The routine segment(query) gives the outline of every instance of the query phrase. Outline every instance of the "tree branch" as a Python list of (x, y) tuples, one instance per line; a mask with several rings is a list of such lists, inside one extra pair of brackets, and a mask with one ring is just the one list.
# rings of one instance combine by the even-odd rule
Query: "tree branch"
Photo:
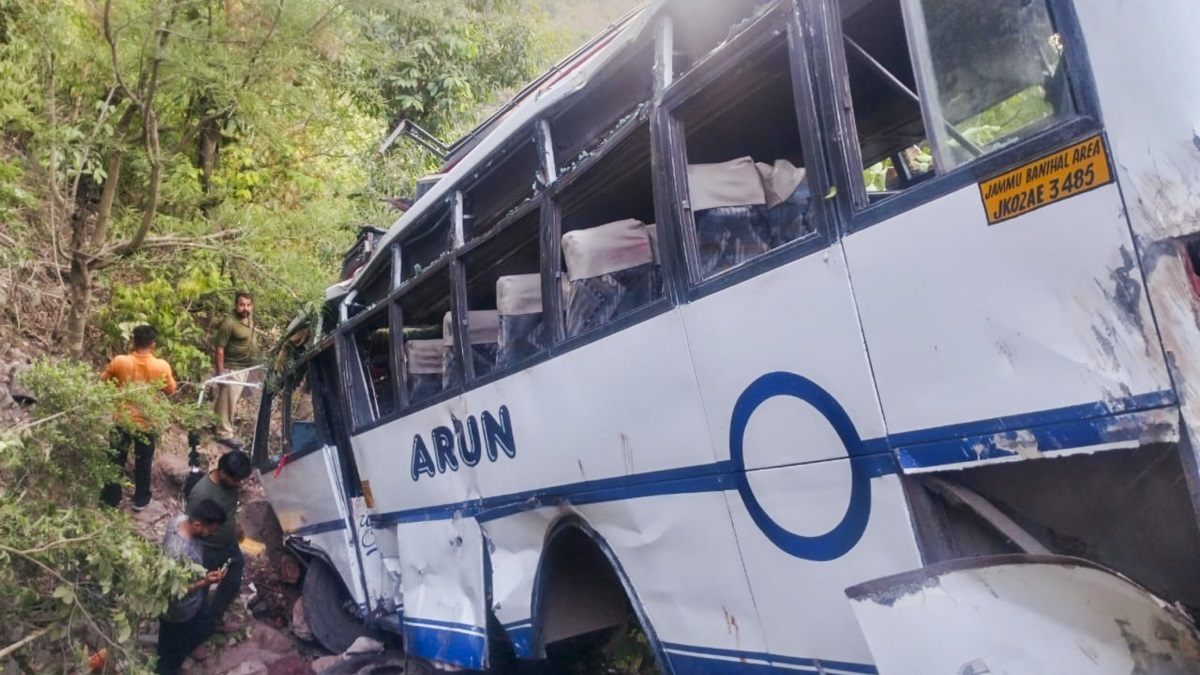
[(104, 37), (110, 48), (114, 76), (118, 86), (135, 105), (140, 105), (140, 100), (136, 95), (126, 84), (121, 74), (119, 55), (115, 35), (112, 29), (111, 12), (112, 0), (105, 0), (102, 17)]
[(0, 659), (4, 659), (26, 645), (40, 638), (49, 632), (49, 627), (44, 627), (30, 634), (18, 641), (0, 650)]

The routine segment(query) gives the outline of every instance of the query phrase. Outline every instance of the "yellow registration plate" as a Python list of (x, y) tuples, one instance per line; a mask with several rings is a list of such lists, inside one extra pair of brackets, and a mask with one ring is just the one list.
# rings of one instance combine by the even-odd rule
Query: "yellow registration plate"
[(1047, 205), (1081, 194), (1113, 182), (1107, 150), (1102, 136), (1098, 135), (1074, 145), (1016, 168), (989, 180), (978, 184), (989, 224), (994, 224), (1020, 216)]

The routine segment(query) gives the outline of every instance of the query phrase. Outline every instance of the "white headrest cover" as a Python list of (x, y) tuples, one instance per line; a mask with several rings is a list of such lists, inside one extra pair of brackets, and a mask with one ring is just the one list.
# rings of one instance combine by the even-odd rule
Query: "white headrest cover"
[(541, 278), (540, 273), (499, 277), (496, 286), (497, 305), (499, 314), (503, 316), (509, 316), (539, 313), (543, 311), (542, 298)]
[[(499, 316), (497, 310), (468, 311), (468, 324), (471, 344), (484, 344), (498, 342)], [(451, 312), (447, 312), (444, 317), (443, 326), (443, 345), (454, 345), (453, 316)]]
[(751, 157), (744, 157), (732, 161), (716, 164), (700, 164), (688, 165), (687, 169), (690, 198), (690, 207), (693, 212), (721, 207), (732, 206), (762, 205), (767, 202), (762, 179)]
[(414, 375), (443, 374), (443, 347), (442, 340), (432, 339), (434, 340), (409, 340), (405, 342), (404, 349), (408, 373)]
[(785, 201), (793, 194), (806, 177), (806, 170), (802, 168), (797, 168), (787, 160), (781, 159), (775, 162), (773, 166), (763, 163), (757, 163), (756, 168), (761, 178), (766, 196), (766, 207), (772, 208)]
[(640, 220), (628, 219), (583, 230), (568, 232), (562, 236), (562, 244), (569, 280), (574, 281), (591, 278), (651, 263), (654, 259), (649, 234)]

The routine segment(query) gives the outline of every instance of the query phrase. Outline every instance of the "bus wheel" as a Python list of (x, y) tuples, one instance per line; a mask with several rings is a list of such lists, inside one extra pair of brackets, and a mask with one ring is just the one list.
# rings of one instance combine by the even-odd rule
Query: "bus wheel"
[(356, 604), (335, 571), (324, 561), (319, 558), (313, 558), (308, 567), (303, 586), (303, 598), (305, 618), (313, 635), (321, 645), (334, 654), (341, 654), (359, 637), (367, 633), (366, 627), (356, 614)]

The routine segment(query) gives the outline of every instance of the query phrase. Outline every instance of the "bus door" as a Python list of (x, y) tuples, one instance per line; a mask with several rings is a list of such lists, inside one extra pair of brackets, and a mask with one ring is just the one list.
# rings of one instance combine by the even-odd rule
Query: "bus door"
[[(281, 390), (265, 396), (259, 420), (259, 436), (264, 436), (264, 425), (271, 425), (265, 433), (267, 440), (261, 447), (256, 436), (255, 453), (261, 481), (286, 536), (297, 538), (319, 558), (332, 567), (363, 613), (372, 608), (372, 595), (367, 589), (380, 587), (382, 571), (379, 552), (363, 506), (353, 458), (344, 439), (343, 417), (336, 400), (336, 365), (332, 349), (325, 349), (284, 374)], [(272, 421), (282, 421), (277, 431)], [(272, 416), (272, 402), (279, 413)]]
[(905, 473), (915, 473), (1173, 440), (1169, 418), (1176, 400), (1151, 312), (1108, 141), (1089, 87), (1089, 67), (1070, 1), (1050, 0), (956, 2), (949, 0), (841, 0), (839, 15), (824, 17), (825, 49), (833, 66), (825, 110), (846, 143), (833, 151), (844, 161), (842, 204), (849, 215), (844, 243), (853, 288), (890, 443)]

